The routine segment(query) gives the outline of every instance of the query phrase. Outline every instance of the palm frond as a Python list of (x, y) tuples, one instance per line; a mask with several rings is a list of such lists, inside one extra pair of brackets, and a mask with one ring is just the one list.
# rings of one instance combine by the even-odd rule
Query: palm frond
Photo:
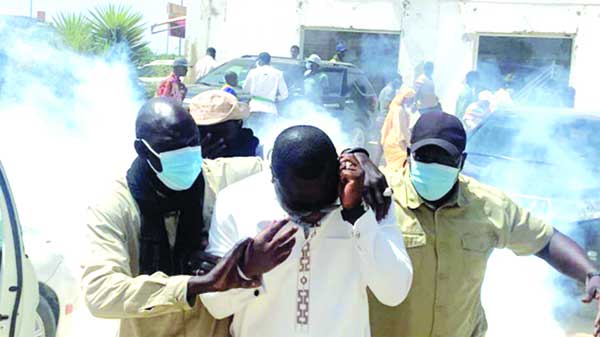
[(53, 18), (53, 25), (62, 38), (66, 45), (78, 52), (88, 53), (93, 50), (92, 29), (90, 22), (82, 14), (66, 13), (60, 13), (57, 17)]

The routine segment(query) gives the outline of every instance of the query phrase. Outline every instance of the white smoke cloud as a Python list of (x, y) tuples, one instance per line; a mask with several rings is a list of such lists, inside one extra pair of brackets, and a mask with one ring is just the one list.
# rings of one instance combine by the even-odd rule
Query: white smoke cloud
[[(502, 189), (523, 206), (578, 241), (582, 241), (575, 221), (587, 219), (590, 215), (583, 212), (589, 201), (584, 193), (585, 189), (597, 186), (597, 181), (592, 170), (594, 164), (585, 154), (594, 153), (592, 144), (587, 143), (584, 126), (568, 115), (573, 112), (561, 112), (557, 110), (531, 111), (524, 110), (519, 119), (513, 119), (500, 127), (515, 131), (509, 140), (498, 134), (488, 140), (493, 141), (487, 148), (490, 152), (517, 159), (513, 161), (504, 161), (500, 158), (494, 159), (496, 169), (485, 168), (479, 171), (483, 180)], [(576, 313), (586, 305), (579, 303), (579, 295), (562, 288), (557, 279), (560, 275), (538, 257), (518, 257), (507, 250), (494, 252), (489, 261), (482, 297), (483, 304), (488, 316), (490, 337), (503, 336), (550, 336), (567, 337), (567, 328), (572, 329), (574, 320), (590, 322), (578, 325), (579, 332), (592, 332), (592, 323), (590, 318), (575, 317)], [(574, 137), (581, 137), (582, 141), (573, 143)], [(479, 148), (470, 148), (475, 152), (486, 152)], [(472, 160), (480, 159), (473, 155)], [(504, 136), (511, 135), (505, 131)]]
[[(124, 174), (133, 157), (134, 120), (141, 103), (136, 92), (130, 67), (123, 57), (106, 58), (80, 55), (71, 52), (61, 44), (52, 29), (46, 25), (25, 23), (18, 19), (0, 18), (0, 35), (4, 38), (0, 49), (0, 158), (6, 170), (13, 191), (24, 232), (26, 250), (29, 237), (37, 236), (57, 243), (74, 273), (79, 279), (78, 260), (82, 248), (85, 210), (98, 191), (113, 179)], [(114, 335), (114, 331), (102, 333), (102, 323), (85, 314), (86, 309), (80, 307), (81, 313), (76, 313), (75, 335), (97, 336)]]

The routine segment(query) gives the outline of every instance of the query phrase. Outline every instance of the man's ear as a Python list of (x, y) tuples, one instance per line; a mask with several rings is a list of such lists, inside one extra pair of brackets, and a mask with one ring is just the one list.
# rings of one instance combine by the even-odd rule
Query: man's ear
[(134, 147), (136, 152), (140, 158), (147, 159), (148, 157), (148, 151), (147, 147), (143, 144), (141, 140), (138, 139), (134, 141)]
[(463, 153), (461, 156), (461, 160), (460, 169), (461, 170), (463, 169), (467, 158), (467, 153)]

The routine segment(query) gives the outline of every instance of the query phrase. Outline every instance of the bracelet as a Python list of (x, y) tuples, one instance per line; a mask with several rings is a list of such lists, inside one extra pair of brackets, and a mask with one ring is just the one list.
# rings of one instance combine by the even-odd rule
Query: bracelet
[(369, 152), (365, 149), (360, 147), (356, 147), (354, 148), (348, 148), (342, 151), (342, 154), (349, 154), (362, 153), (366, 155), (367, 157), (371, 157), (370, 156)]

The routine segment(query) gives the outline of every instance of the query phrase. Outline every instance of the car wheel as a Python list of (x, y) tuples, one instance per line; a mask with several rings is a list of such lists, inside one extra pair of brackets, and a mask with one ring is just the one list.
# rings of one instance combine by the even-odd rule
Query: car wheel
[(35, 317), (34, 337), (56, 337), (56, 321), (51, 307), (48, 302), (44, 297), (40, 296), (40, 298)]

